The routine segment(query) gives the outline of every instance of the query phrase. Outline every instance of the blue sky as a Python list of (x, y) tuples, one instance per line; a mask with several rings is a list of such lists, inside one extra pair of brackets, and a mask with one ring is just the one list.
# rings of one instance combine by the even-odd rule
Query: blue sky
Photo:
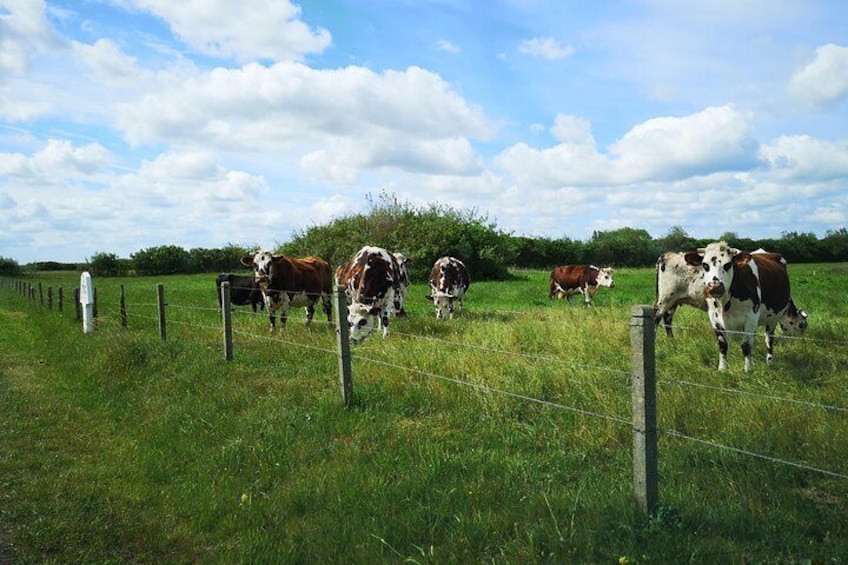
[(716, 238), (729, 231), (750, 237), (778, 237), (786, 231), (825, 233), (848, 224), (848, 2), (816, 0), (646, 0), (589, 2), (560, 0), (313, 0), (295, 3), (284, 0), (0, 0), (0, 255), (20, 261), (81, 261), (103, 251), (123, 257), (152, 246), (219, 247), (230, 243), (268, 248), (289, 240), (295, 232), (367, 208), (367, 196), (386, 192), (414, 205), (438, 203), (485, 214), (503, 230), (523, 235), (588, 239), (594, 232), (634, 226), (658, 238), (677, 225), (695, 237)]

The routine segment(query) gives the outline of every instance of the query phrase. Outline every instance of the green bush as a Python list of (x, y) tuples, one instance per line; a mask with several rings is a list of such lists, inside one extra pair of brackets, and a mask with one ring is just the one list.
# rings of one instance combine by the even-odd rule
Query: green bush
[(136, 272), (141, 275), (155, 275), (185, 273), (189, 272), (190, 260), (190, 256), (188, 252), (181, 247), (172, 245), (161, 246), (144, 249), (131, 255), (131, 259)]
[(128, 262), (119, 258), (115, 253), (99, 252), (93, 255), (88, 261), (88, 266), (92, 275), (99, 276), (124, 276), (128, 273), (129, 266)]
[(21, 274), (22, 270), (19, 264), (13, 258), (0, 257), (0, 276), (18, 276)]

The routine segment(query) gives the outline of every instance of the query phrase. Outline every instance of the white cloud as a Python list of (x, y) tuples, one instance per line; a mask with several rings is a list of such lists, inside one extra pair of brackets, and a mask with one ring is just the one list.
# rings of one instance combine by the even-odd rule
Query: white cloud
[(791, 78), (787, 88), (790, 94), (795, 98), (813, 106), (824, 106), (845, 98), (848, 93), (848, 47), (832, 44), (827, 44), (817, 48), (814, 60), (795, 72)]
[(848, 174), (848, 141), (831, 142), (816, 139), (806, 135), (798, 136), (780, 136), (771, 143), (763, 145), (760, 149), (760, 157), (769, 164), (774, 173), (785, 179), (822, 180), (835, 180), (844, 179)]
[(32, 56), (44, 51), (56, 41), (51, 28), (47, 20), (44, 0), (0, 0), (0, 74), (8, 72), (21, 71), (26, 69)]
[(107, 39), (100, 39), (92, 45), (76, 42), (72, 42), (72, 48), (82, 63), (92, 70), (101, 83), (119, 87), (132, 85), (138, 87), (140, 81), (147, 80), (152, 74), (148, 72), (143, 72), (138, 68), (136, 58), (125, 55), (114, 41)]
[(617, 185), (648, 181), (672, 180), (750, 166), (755, 160), (756, 143), (751, 136), (751, 113), (727, 106), (709, 108), (690, 116), (653, 118), (635, 126), (610, 147), (609, 153), (598, 152), (587, 120), (570, 116), (558, 116), (551, 131), (560, 143), (552, 148), (537, 149), (520, 142), (502, 152), (495, 160), (522, 183), (537, 184), (544, 187), (603, 185)]
[(436, 47), (437, 50), (442, 51), (449, 52), (447, 53), (457, 54), (461, 52), (461, 48), (450, 41), (442, 39), (437, 42)]
[(564, 44), (554, 38), (548, 37), (539, 37), (527, 40), (521, 42), (518, 48), (519, 52), (526, 55), (537, 56), (552, 60), (565, 58), (573, 54), (576, 50), (573, 46)]
[(92, 143), (76, 148), (72, 143), (62, 140), (50, 139), (44, 148), (36, 152), (30, 158), (20, 154), (0, 154), (0, 173), (12, 177), (37, 179), (43, 182), (58, 182), (63, 178), (69, 176), (75, 177), (92, 173), (109, 165), (112, 157), (109, 151), (98, 143)]
[(142, 10), (146, 10), (164, 19), (171, 27), (175, 35), (199, 52), (209, 55), (231, 58), (241, 62), (263, 59), (278, 61), (292, 61), (302, 59), (304, 55), (323, 52), (331, 43), (331, 35), (326, 29), (320, 28), (314, 30), (300, 20), (301, 9), (287, 0), (240, 0), (235, 15), (231, 8), (233, 3), (225, 3), (220, 0), (127, 0)]

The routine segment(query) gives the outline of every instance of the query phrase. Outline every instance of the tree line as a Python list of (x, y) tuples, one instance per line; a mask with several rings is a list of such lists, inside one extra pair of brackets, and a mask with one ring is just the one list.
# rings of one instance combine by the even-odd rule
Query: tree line
[[(646, 230), (627, 227), (608, 231), (597, 231), (586, 241), (566, 237), (556, 238), (518, 236), (499, 230), (493, 221), (474, 210), (461, 210), (439, 204), (416, 206), (400, 201), (393, 195), (382, 193), (376, 199), (368, 195), (368, 211), (342, 217), (325, 224), (312, 226), (294, 233), (290, 240), (278, 246), (275, 251), (294, 256), (318, 255), (336, 265), (348, 260), (363, 244), (377, 245), (405, 255), (412, 260), (411, 275), (416, 280), (424, 279), (435, 260), (444, 255), (452, 255), (463, 260), (477, 280), (493, 280), (509, 278), (509, 268), (550, 269), (557, 265), (591, 263), (599, 266), (630, 267), (653, 266), (658, 256), (665, 251), (681, 251), (704, 246), (711, 241), (722, 240), (735, 247), (746, 250), (764, 249), (781, 252), (790, 263), (828, 262), (848, 261), (848, 228), (829, 230), (822, 239), (811, 233), (785, 232), (778, 238), (750, 239), (729, 231), (713, 239), (693, 239), (681, 226), (673, 226), (663, 237), (653, 238)], [(244, 270), (239, 258), (256, 250), (253, 246), (230, 244), (222, 248), (196, 248), (187, 250), (174, 244), (147, 248), (134, 253), (127, 259), (105, 251), (96, 253), (83, 264), (62, 263), (49, 261), (20, 266), (14, 259), (0, 257), (0, 275), (15, 276), (26, 270), (88, 270), (97, 276), (156, 275), (224, 272)]]

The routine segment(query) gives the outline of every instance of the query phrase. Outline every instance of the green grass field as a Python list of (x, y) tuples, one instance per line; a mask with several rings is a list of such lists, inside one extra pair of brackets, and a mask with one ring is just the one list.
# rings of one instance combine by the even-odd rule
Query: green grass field
[[(675, 340), (657, 333), (660, 507), (650, 520), (640, 515), (633, 492), (630, 369), (630, 308), (654, 301), (652, 269), (617, 269), (615, 289), (600, 289), (592, 309), (547, 300), (547, 272), (521, 271), (512, 282), (472, 282), (464, 311), (451, 321), (437, 321), (422, 284), (411, 287), (405, 320), (393, 320), (388, 341), (374, 335), (353, 351), (354, 404), (345, 410), (339, 389), (334, 328), (320, 322), (306, 329), (302, 311), (293, 311), (287, 330), (271, 335), (265, 318), (242, 306), (233, 314), (235, 359), (225, 362), (213, 275), (95, 280), (98, 291), (97, 331), (84, 336), (70, 300), (79, 274), (40, 274), (26, 281), (65, 289), (64, 312), (31, 302), (5, 285), (0, 291), (0, 563), (844, 563), (848, 562), (848, 313), (844, 265), (790, 265), (794, 299), (811, 314), (805, 339), (779, 339), (774, 364), (767, 368), (761, 335), (756, 341), (753, 371), (744, 374), (738, 338), (731, 341), (728, 372), (717, 373), (718, 351), (704, 313), (686, 308), (679, 310)], [(168, 340), (159, 340), (155, 284), (164, 282), (168, 313)], [(121, 329), (118, 307), (119, 285), (125, 286), (129, 328)]]

